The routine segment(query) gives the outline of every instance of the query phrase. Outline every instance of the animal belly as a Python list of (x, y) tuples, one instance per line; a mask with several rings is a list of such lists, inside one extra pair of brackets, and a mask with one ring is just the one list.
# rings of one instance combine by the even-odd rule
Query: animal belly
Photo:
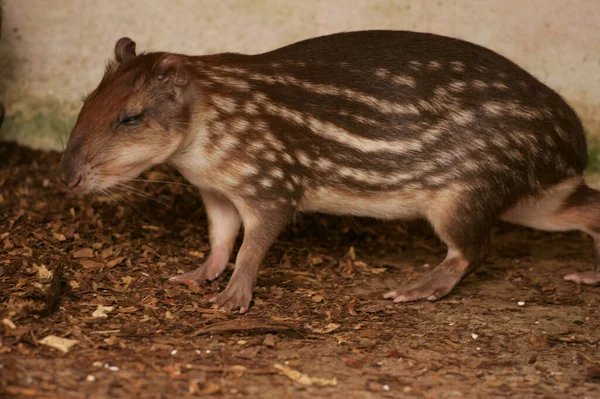
[(363, 192), (356, 190), (345, 190), (337, 188), (320, 188), (307, 191), (299, 203), (299, 210), (303, 212), (318, 212), (327, 214), (346, 215), (384, 219), (415, 219), (423, 216), (427, 197), (426, 193), (409, 190), (405, 190), (386, 192)]

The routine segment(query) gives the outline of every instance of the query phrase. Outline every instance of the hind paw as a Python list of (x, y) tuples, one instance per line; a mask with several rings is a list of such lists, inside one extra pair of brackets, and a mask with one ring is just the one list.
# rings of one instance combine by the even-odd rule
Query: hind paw
[(600, 283), (600, 271), (593, 271), (589, 271), (572, 273), (564, 276), (563, 279), (567, 281), (571, 281), (577, 284), (591, 285), (595, 285)]

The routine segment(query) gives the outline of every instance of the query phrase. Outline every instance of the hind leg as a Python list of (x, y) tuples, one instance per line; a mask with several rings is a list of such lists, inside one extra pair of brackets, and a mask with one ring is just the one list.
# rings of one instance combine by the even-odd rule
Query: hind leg
[[(385, 294), (383, 298), (389, 298), (397, 302), (408, 302), (422, 300), (435, 301), (449, 294), (456, 285), (479, 265), (489, 252), (491, 221), (480, 212), (474, 212), (472, 208), (464, 206), (457, 212), (437, 212), (429, 217), (436, 232), (440, 238), (448, 247), (447, 255), (443, 262), (416, 282)], [(464, 215), (459, 218), (455, 215)]]
[(587, 186), (580, 176), (571, 180), (566, 181), (552, 188), (539, 198), (522, 202), (502, 216), (502, 220), (546, 231), (566, 231), (579, 230), (587, 233), (593, 238), (595, 257), (595, 265), (591, 270), (573, 273), (564, 276), (565, 280), (574, 282), (578, 284), (585, 284), (592, 285), (600, 283), (600, 192)]
[(557, 215), (557, 219), (566, 225), (585, 232), (592, 236), (593, 240), (594, 254), (594, 265), (592, 269), (587, 271), (571, 273), (563, 277), (565, 280), (574, 282), (578, 284), (594, 285), (600, 283), (600, 192), (582, 184), (567, 198)]

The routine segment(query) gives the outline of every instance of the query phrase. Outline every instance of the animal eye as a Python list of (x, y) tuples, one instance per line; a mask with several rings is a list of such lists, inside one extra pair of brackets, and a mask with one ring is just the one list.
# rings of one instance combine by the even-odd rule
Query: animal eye
[(143, 112), (138, 114), (129, 115), (124, 113), (122, 111), (119, 117), (119, 125), (127, 125), (129, 126), (134, 125), (140, 121), (141, 120), (143, 116)]

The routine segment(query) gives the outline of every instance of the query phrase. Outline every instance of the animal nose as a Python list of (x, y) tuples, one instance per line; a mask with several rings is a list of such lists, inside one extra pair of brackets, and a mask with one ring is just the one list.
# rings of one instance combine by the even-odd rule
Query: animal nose
[(82, 174), (77, 172), (71, 173), (69, 173), (65, 171), (61, 171), (58, 175), (58, 179), (65, 185), (70, 189), (73, 189), (79, 186), (83, 180), (83, 176)]

